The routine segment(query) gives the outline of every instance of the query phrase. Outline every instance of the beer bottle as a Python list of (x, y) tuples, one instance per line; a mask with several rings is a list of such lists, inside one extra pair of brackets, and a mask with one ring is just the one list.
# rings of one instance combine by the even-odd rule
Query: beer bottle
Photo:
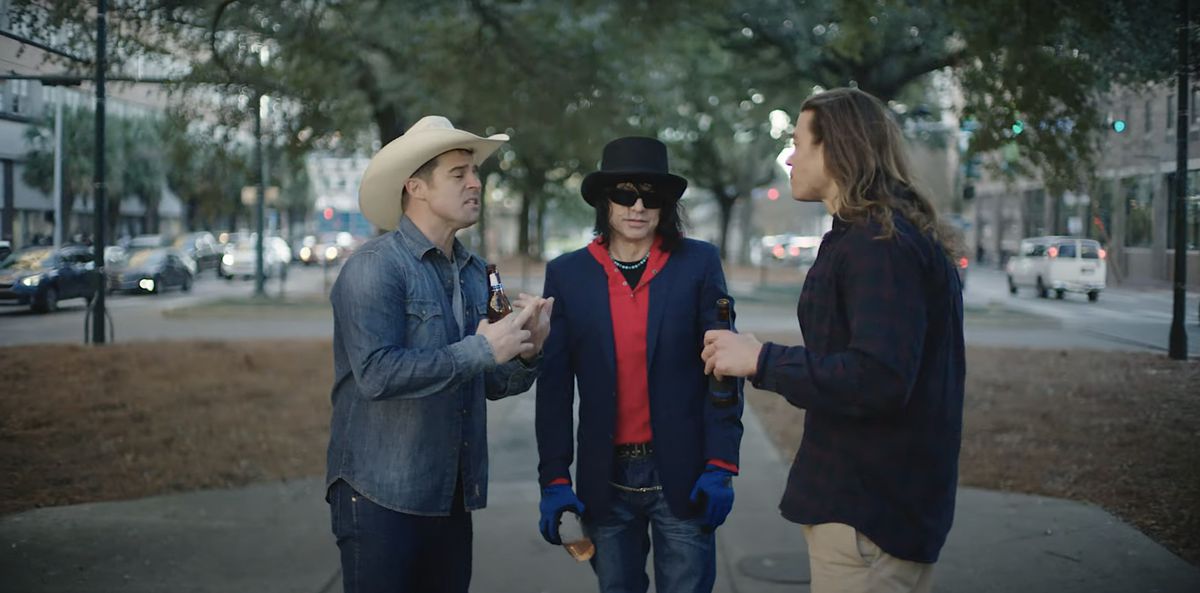
[(489, 264), (486, 269), (488, 288), (487, 316), (490, 323), (494, 323), (499, 321), (512, 312), (512, 307), (510, 301), (506, 295), (495, 264)]
[[(728, 376), (718, 381), (715, 374), (709, 375), (709, 382), (710, 402), (717, 407), (728, 407), (736, 404), (738, 400), (737, 387), (737, 378)], [(718, 325), (713, 329), (733, 330), (732, 321), (733, 314), (731, 301), (727, 298), (720, 298), (716, 301)]]

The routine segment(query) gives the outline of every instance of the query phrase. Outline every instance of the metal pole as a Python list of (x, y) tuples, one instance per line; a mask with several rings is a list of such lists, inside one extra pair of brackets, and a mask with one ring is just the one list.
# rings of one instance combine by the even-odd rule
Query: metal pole
[(1189, 57), (1188, 53), (1189, 39), (1189, 0), (1179, 0), (1179, 19), (1178, 35), (1179, 53), (1177, 121), (1176, 125), (1177, 153), (1174, 191), (1175, 211), (1173, 301), (1173, 311), (1169, 342), (1169, 355), (1172, 359), (1185, 360), (1188, 354), (1187, 335), (1185, 327), (1187, 232), (1186, 221), (1187, 169), (1190, 89), (1188, 81)]
[(94, 209), (94, 268), (96, 275), (96, 292), (93, 302), (92, 344), (102, 344), (106, 342), (105, 279), (105, 265), (104, 257), (106, 217), (105, 154), (105, 122), (106, 106), (105, 91), (106, 57), (106, 0), (98, 0), (95, 82), (96, 86), (95, 113)]
[(264, 285), (264, 237), (265, 169), (264, 149), (262, 142), (262, 116), (261, 112), (263, 99), (262, 94), (256, 94), (254, 105), (256, 167), (257, 174), (256, 203), (256, 275), (254, 296), (259, 297), (265, 296)]
[(62, 201), (63, 185), (62, 181), (63, 165), (62, 119), (63, 109), (62, 105), (63, 99), (61, 88), (56, 88), (55, 125), (55, 149), (52, 196), (54, 207), (54, 221), (53, 240), (55, 247), (60, 247), (63, 243), (63, 233), (64, 225), (62, 207)]

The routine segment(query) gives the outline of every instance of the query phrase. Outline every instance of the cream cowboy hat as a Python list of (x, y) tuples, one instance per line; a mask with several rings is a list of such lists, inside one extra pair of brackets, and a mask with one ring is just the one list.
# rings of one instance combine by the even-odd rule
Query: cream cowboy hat
[(507, 134), (497, 134), (484, 138), (455, 128), (447, 118), (433, 115), (421, 118), (402, 135), (388, 143), (372, 158), (363, 175), (359, 191), (359, 205), (361, 213), (375, 226), (384, 230), (393, 230), (398, 226), (402, 213), (402, 193), (405, 183), (418, 168), (440, 154), (455, 149), (472, 150), (476, 164), (480, 164), (498, 149), (500, 145), (509, 140)]

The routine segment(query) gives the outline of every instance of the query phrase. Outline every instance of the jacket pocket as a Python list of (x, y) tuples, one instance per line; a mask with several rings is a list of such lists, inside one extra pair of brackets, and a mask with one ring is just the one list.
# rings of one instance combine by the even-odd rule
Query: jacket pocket
[(441, 305), (436, 300), (412, 299), (406, 303), (406, 319), (407, 343), (435, 346), (445, 343)]

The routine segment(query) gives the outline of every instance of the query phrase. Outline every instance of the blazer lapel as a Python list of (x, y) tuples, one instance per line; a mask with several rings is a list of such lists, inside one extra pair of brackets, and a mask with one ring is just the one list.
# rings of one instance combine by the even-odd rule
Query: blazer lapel
[(647, 369), (652, 366), (663, 317), (670, 298), (671, 287), (675, 284), (671, 279), (678, 265), (671, 265), (678, 257), (673, 257), (666, 261), (662, 268), (656, 272), (649, 284), (650, 295), (647, 328)]
[(598, 332), (594, 337), (596, 346), (600, 350), (609, 372), (605, 375), (616, 377), (615, 342), (609, 296), (608, 277), (601, 265), (589, 256), (588, 260), (590, 269), (582, 269), (576, 285), (585, 305), (585, 315), (592, 316)]

